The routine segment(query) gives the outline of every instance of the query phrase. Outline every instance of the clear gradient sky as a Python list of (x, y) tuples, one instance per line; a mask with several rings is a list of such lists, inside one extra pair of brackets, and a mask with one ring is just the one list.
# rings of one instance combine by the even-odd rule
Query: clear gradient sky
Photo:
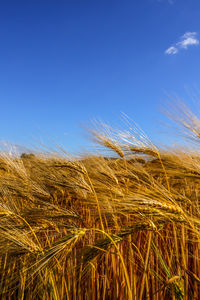
[(0, 96), (1, 106), (0, 129), (0, 139), (29, 146), (33, 137), (39, 139), (49, 135), (59, 143), (71, 148), (75, 148), (85, 143), (81, 136), (80, 124), (88, 124), (92, 118), (99, 118), (112, 124), (118, 123), (121, 112), (125, 112), (142, 127), (147, 134), (154, 139), (159, 135), (160, 130), (157, 122), (160, 108), (167, 97), (166, 93), (172, 94), (176, 93), (181, 97), (187, 93), (187, 89), (200, 88), (200, 0), (64, 0), (25, 0), (13, 1), (7, 0), (0, 2)]

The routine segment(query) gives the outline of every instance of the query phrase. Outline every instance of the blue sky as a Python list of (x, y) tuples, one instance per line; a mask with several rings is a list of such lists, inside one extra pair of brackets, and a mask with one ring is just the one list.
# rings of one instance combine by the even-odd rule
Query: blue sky
[(159, 141), (161, 132), (159, 111), (163, 103), (168, 99), (167, 94), (188, 98), (187, 93), (199, 88), (200, 80), (200, 0), (100, 0), (63, 0), (55, 1), (50, 0), (6, 1), (0, 2), (0, 92), (1, 110), (0, 139), (19, 144), (31, 145), (33, 138), (38, 139), (42, 138), (46, 144), (49, 136), (58, 143), (70, 149), (78, 149), (79, 145), (87, 146), (80, 124), (89, 124), (92, 119), (101, 119), (114, 125), (120, 123), (120, 113), (124, 112), (141, 126), (146, 133), (154, 140)]

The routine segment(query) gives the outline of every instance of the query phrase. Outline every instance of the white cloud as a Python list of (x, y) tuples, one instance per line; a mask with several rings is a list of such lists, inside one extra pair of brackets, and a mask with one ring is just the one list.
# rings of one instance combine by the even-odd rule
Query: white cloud
[(176, 47), (172, 46), (168, 48), (165, 52), (165, 54), (173, 54), (171, 55), (178, 53), (178, 49)]
[(173, 45), (168, 48), (165, 52), (165, 54), (171, 55), (176, 54), (178, 53), (180, 49), (188, 49), (189, 46), (195, 45), (199, 45), (199, 40), (197, 38), (197, 33), (195, 32), (186, 32), (180, 39), (179, 43), (178, 41), (173, 47)]
[(187, 46), (193, 45), (197, 45), (199, 44), (199, 40), (196, 38), (197, 34), (196, 32), (187, 32), (181, 37), (181, 41), (176, 44), (182, 48), (186, 49), (189, 47)]

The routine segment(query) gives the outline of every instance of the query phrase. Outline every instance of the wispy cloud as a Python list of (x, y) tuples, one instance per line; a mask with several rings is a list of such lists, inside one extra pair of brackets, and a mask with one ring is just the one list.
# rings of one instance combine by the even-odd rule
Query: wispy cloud
[(197, 34), (196, 32), (186, 32), (182, 37), (180, 42), (177, 43), (177, 47), (178, 46), (181, 48), (187, 49), (189, 47), (187, 46), (193, 45), (197, 45), (199, 44), (199, 40), (196, 38)]
[(181, 49), (183, 49), (187, 50), (189, 46), (195, 45), (199, 45), (200, 42), (199, 41), (197, 38), (197, 32), (186, 32), (179, 40), (176, 44), (169, 47), (169, 48), (165, 50), (165, 54), (169, 55), (173, 55), (178, 53)]
[(176, 47), (172, 46), (168, 48), (165, 52), (167, 54), (175, 54), (179, 51), (178, 50)]

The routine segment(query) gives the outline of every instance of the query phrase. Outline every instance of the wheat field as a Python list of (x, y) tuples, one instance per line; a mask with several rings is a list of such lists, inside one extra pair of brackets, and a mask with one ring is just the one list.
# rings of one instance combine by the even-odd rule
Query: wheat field
[[(105, 151), (101, 154), (86, 155), (78, 159), (56, 155), (24, 154), (15, 158), (2, 152), (0, 159), (0, 299), (56, 299), (91, 300), (194, 299), (200, 299), (200, 187), (200, 155), (197, 151), (171, 150), (162, 150), (152, 144), (145, 135), (134, 132), (118, 132), (104, 127), (103, 131), (96, 129), (92, 132), (94, 138)], [(194, 116), (186, 114), (183, 124), (192, 139), (199, 139), (200, 126)]]

